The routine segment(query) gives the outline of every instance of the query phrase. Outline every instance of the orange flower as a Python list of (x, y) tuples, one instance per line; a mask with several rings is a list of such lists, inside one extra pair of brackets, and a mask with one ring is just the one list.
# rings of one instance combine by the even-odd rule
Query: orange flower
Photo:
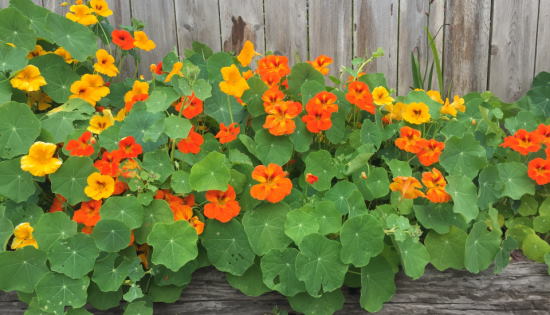
[(302, 112), (302, 106), (299, 102), (289, 101), (280, 101), (269, 107), (266, 111), (268, 114), (266, 117), (263, 127), (267, 129), (272, 135), (279, 136), (284, 135), (288, 135), (293, 133), (296, 127), (296, 125), (293, 119), (297, 116)]
[(220, 123), (219, 129), (220, 128), (219, 132), (216, 134), (215, 138), (219, 139), (219, 142), (222, 144), (228, 143), (236, 139), (238, 135), (240, 132), (240, 128), (238, 124), (236, 123), (232, 123), (228, 126), (227, 127), (224, 123)]
[(179, 141), (177, 145), (179, 151), (183, 153), (190, 153), (197, 154), (200, 152), (200, 148), (204, 141), (204, 139), (202, 135), (194, 131), (194, 127), (193, 126), (187, 137)]
[(279, 102), (283, 100), (285, 96), (283, 92), (281, 91), (276, 87), (267, 90), (263, 93), (262, 98), (264, 109), (266, 112), (269, 111), (270, 107)]
[(268, 79), (273, 82), (276, 78), (277, 83), (283, 77), (290, 73), (290, 69), (288, 65), (288, 59), (286, 56), (270, 55), (266, 56), (258, 61), (258, 67), (257, 71), (260, 75), (261, 79), (265, 81), (270, 77), (272, 77)]
[(172, 68), (165, 78), (164, 82), (170, 82), (173, 76), (177, 75), (181, 77), (183, 77), (183, 72), (182, 74), (181, 70), (183, 67), (183, 63), (178, 61), (173, 64)]
[(446, 145), (442, 142), (437, 141), (433, 139), (428, 140), (424, 139), (420, 139), (417, 143), (420, 150), (416, 153), (420, 163), (425, 166), (429, 166), (439, 161), (440, 156)]
[(156, 64), (151, 64), (150, 67), (150, 71), (155, 74), (160, 75), (163, 73), (162, 62), (162, 61)]
[(306, 106), (306, 110), (309, 114), (309, 112), (313, 112), (317, 110), (330, 113), (331, 114), (338, 111), (338, 104), (335, 103), (337, 99), (336, 95), (330, 92), (322, 91), (317, 94), (307, 102)]
[(141, 144), (135, 142), (135, 140), (133, 136), (129, 136), (124, 138), (119, 141), (119, 148), (118, 152), (120, 153), (119, 156), (121, 158), (135, 158), (137, 157), (143, 152)]
[(445, 179), (439, 170), (433, 168), (431, 172), (424, 172), (422, 175), (422, 183), (427, 187), (426, 198), (434, 203), (442, 203), (450, 201), (451, 197), (445, 190), (447, 183)]
[(254, 45), (251, 41), (247, 40), (245, 42), (241, 51), (237, 57), (237, 59), (243, 67), (245, 67), (249, 65), (254, 57), (259, 54), (254, 49)]
[(154, 49), (157, 45), (150, 39), (149, 39), (145, 32), (141, 31), (134, 31), (134, 46), (138, 48), (146, 51), (150, 51)]
[(314, 133), (318, 133), (322, 131), (330, 129), (332, 127), (331, 114), (328, 112), (317, 110), (312, 111), (308, 111), (308, 113), (302, 117), (302, 121), (306, 124), (307, 131)]
[(514, 135), (510, 136), (504, 138), (504, 142), (499, 146), (504, 147), (508, 147), (521, 154), (522, 155), (526, 155), (532, 152), (537, 152), (541, 147), (541, 142), (546, 139), (537, 132), (528, 132), (524, 129), (518, 129)]
[(65, 147), (71, 156), (89, 156), (94, 153), (94, 149), (93, 145), (95, 142), (95, 138), (92, 137), (92, 133), (89, 131), (85, 131), (77, 140), (73, 139), (69, 140)]
[(363, 82), (359, 81), (352, 81), (348, 86), (348, 91), (346, 94), (346, 99), (352, 104), (363, 110), (375, 115), (375, 108), (372, 95), (370, 92), (368, 85)]
[(71, 63), (77, 62), (77, 60), (71, 57), (73, 56), (66, 50), (62, 47), (58, 47), (53, 53), (63, 58), (65, 62), (70, 64)]
[(287, 177), (287, 173), (283, 171), (281, 166), (273, 163), (270, 163), (267, 167), (263, 165), (256, 166), (252, 173), (252, 178), (260, 183), (251, 187), (250, 193), (253, 198), (260, 200), (265, 200), (272, 203), (276, 203), (282, 201), (285, 197), (291, 193), (292, 187), (292, 181)]
[(135, 96), (144, 94), (147, 95), (149, 94), (149, 84), (146, 82), (136, 80), (134, 82), (131, 90), (125, 93), (124, 98), (124, 102), (127, 103), (131, 101)]
[(64, 204), (67, 200), (61, 195), (56, 193), (53, 201), (50, 207), (49, 211), (50, 213), (62, 211), (64, 210)]
[(121, 49), (125, 50), (129, 50), (133, 48), (134, 48), (134, 40), (132, 36), (128, 31), (124, 30), (113, 30), (111, 34), (113, 43), (120, 47)]
[(189, 222), (193, 228), (195, 228), (196, 231), (198, 235), (201, 235), (203, 233), (204, 229), (204, 222), (200, 221), (200, 220), (197, 216), (193, 216), (189, 221)]
[(402, 115), (404, 110), (406, 106), (406, 104), (400, 102), (396, 102), (398, 103), (387, 105), (386, 104), (383, 108), (384, 110), (390, 112), (382, 118), (389, 123), (393, 122), (393, 120), (395, 120), (399, 121), (403, 119)]
[(393, 191), (400, 191), (402, 198), (409, 199), (415, 199), (418, 197), (424, 197), (424, 193), (418, 189), (422, 188), (422, 186), (418, 180), (413, 177), (409, 177), (400, 176), (393, 178), (393, 182), (388, 187)]
[(128, 184), (125, 182), (115, 179), (115, 183), (113, 195), (120, 195), (125, 192), (128, 188)]
[(312, 185), (312, 184), (316, 183), (319, 179), (318, 176), (316, 176), (310, 173), (307, 173), (305, 178), (306, 182), (307, 182)]
[(34, 176), (42, 176), (54, 173), (57, 171), (62, 164), (62, 160), (58, 158), (53, 157), (57, 148), (55, 144), (38, 141), (32, 144), (27, 155), (23, 156), (20, 161), (21, 169), (30, 173)]
[(88, 176), (87, 181), (87, 185), (84, 189), (84, 193), (89, 197), (95, 200), (99, 200), (103, 198), (108, 198), (113, 194), (114, 190), (114, 180), (111, 176), (103, 175), (98, 172), (94, 172)]
[(140, 102), (142, 102), (148, 99), (149, 95), (147, 94), (137, 94), (132, 97), (130, 101), (125, 103), (124, 108), (125, 113), (126, 113), (130, 112), (135, 104), (135, 103)]
[(80, 208), (74, 212), (72, 220), (78, 223), (84, 224), (86, 226), (91, 227), (95, 226), (100, 219), (100, 209), (102, 205), (102, 200), (91, 200), (86, 202), (82, 202)]
[(421, 131), (405, 126), (400, 129), (400, 138), (395, 139), (395, 145), (400, 149), (404, 151), (417, 154), (420, 150), (420, 146), (419, 148), (418, 143), (421, 139)]
[(228, 189), (226, 191), (212, 190), (206, 192), (205, 197), (209, 202), (204, 207), (204, 215), (208, 218), (217, 220), (223, 223), (229, 222), (230, 220), (238, 215), (240, 211), (240, 204), (235, 200), (236, 196), (234, 189), (231, 185), (228, 185)]
[(94, 166), (99, 170), (102, 175), (106, 175), (114, 177), (118, 175), (119, 171), (119, 164), (122, 158), (120, 151), (115, 151), (111, 152), (105, 151), (102, 156), (102, 159), (94, 162)]
[(120, 175), (126, 178), (132, 178), (136, 176), (137, 172), (140, 168), (139, 163), (134, 159), (126, 159), (122, 164), (120, 168)]
[(174, 216), (174, 221), (182, 220), (187, 221), (191, 219), (193, 213), (192, 211), (192, 207), (188, 205), (182, 203), (176, 202), (171, 202), (169, 204)]
[(108, 109), (104, 109), (101, 113), (102, 115), (97, 114), (92, 117), (89, 122), (88, 130), (96, 134), (100, 134), (107, 129), (115, 124), (115, 120), (110, 110)]
[[(181, 97), (180, 101), (174, 104), (175, 110), (182, 113), (185, 118), (190, 119), (195, 117), (203, 112), (203, 101), (198, 98), (193, 93), (189, 96)], [(181, 109), (183, 105), (183, 110)]]
[(328, 66), (333, 63), (333, 59), (325, 55), (319, 55), (315, 60), (306, 62), (310, 64), (314, 67), (313, 68), (320, 72), (321, 74), (326, 75), (328, 74), (330, 70)]
[(115, 64), (115, 58), (108, 53), (105, 49), (98, 49), (96, 52), (96, 56), (97, 62), (93, 66), (95, 71), (108, 76), (113, 77), (117, 75), (119, 71)]
[(535, 133), (539, 134), (541, 137), (541, 143), (546, 145), (549, 146), (550, 144), (550, 125), (540, 124), (539, 125), (535, 131)]
[(277, 73), (274, 72), (270, 73), (272, 72), (268, 73), (265, 73), (263, 77), (260, 77), (263, 82), (270, 88), (278, 88), (281, 78)]
[(104, 80), (100, 75), (92, 74), (84, 74), (81, 79), (76, 81), (71, 84), (70, 90), (72, 94), (68, 98), (80, 98), (95, 106), (98, 101), (110, 93), (110, 89), (105, 84)]
[(252, 71), (253, 70), (248, 70), (242, 73), (243, 78), (245, 78), (247, 80), (251, 78), (254, 74)]
[[(40, 45), (35, 45), (35, 48), (27, 54), (26, 58), (30, 59), (50, 53), (48, 51), (44, 50), (42, 46)], [(16, 45), (12, 46), (15, 47), (15, 46)]]
[(528, 176), (532, 179), (539, 185), (544, 185), (550, 182), (550, 160), (546, 159), (539, 158), (535, 158), (528, 163)]

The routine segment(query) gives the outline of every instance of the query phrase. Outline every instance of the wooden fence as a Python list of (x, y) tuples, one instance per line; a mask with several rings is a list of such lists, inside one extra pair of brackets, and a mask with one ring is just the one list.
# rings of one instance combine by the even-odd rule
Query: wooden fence
[[(331, 72), (336, 73), (336, 65), (349, 65), (352, 57), (368, 55), (378, 47), (382, 47), (386, 54), (371, 65), (368, 71), (385, 72), (390, 86), (396, 88), (400, 94), (406, 93), (412, 82), (410, 52), (418, 50), (424, 58), (427, 54), (425, 26), (435, 33), (443, 26), (436, 39), (442, 58), (445, 82), (452, 85), (453, 92), (463, 94), (470, 91), (490, 90), (507, 101), (515, 100), (527, 90), (534, 75), (541, 71), (550, 71), (550, 0), (153, 0), (108, 0), (115, 14), (111, 19), (116, 24), (129, 24), (132, 17), (142, 20), (146, 23), (145, 31), (157, 42), (158, 49), (144, 55), (142, 69), (146, 72), (150, 63), (156, 62), (172, 48), (182, 52), (195, 40), (205, 42), (216, 50), (238, 51), (246, 39), (253, 41), (260, 52), (271, 51), (291, 56), (291, 61), (311, 59), (323, 53), (336, 59)], [(69, 9), (62, 6), (60, 0), (33, 0), (48, 8), (63, 14)], [(4, 7), (9, 0), (0, 0), (0, 7)]]

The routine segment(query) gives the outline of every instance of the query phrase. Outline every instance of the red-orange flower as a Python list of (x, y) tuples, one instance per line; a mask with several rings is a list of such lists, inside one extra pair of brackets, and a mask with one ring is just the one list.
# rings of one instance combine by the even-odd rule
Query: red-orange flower
[(150, 67), (150, 71), (158, 75), (162, 75), (163, 73), (163, 65), (161, 60), (159, 63), (155, 64), (151, 64)]
[(143, 151), (141, 144), (135, 142), (135, 140), (133, 136), (128, 136), (119, 141), (119, 148), (118, 152), (120, 153), (120, 157), (123, 158), (135, 158), (139, 156)]
[(251, 187), (250, 193), (253, 198), (260, 200), (265, 200), (272, 203), (276, 203), (281, 201), (288, 195), (289, 195), (292, 189), (292, 181), (287, 177), (287, 173), (283, 171), (282, 167), (271, 162), (267, 167), (263, 165), (256, 166), (252, 173), (252, 178), (260, 183)]
[(426, 198), (434, 203), (442, 203), (450, 201), (451, 197), (445, 190), (447, 183), (444, 177), (439, 170), (433, 168), (431, 172), (424, 172), (422, 175), (422, 182), (427, 188), (426, 194)]
[[(179, 102), (174, 104), (175, 110), (182, 113), (185, 118), (190, 119), (195, 117), (203, 112), (203, 101), (198, 98), (192, 92), (192, 95), (182, 97)], [(183, 105), (183, 110), (181, 109)]]
[(236, 196), (234, 189), (231, 185), (228, 185), (228, 189), (226, 191), (212, 190), (206, 192), (205, 197), (209, 202), (204, 207), (204, 215), (208, 218), (217, 220), (223, 223), (227, 222), (238, 215), (240, 211), (240, 204), (235, 200)]
[(418, 143), (421, 139), (421, 131), (405, 126), (400, 129), (400, 137), (395, 140), (395, 144), (398, 148), (407, 152), (414, 153), (418, 153), (420, 150), (420, 146), (419, 148)]
[(120, 175), (126, 178), (131, 178), (136, 176), (138, 168), (139, 170), (140, 168), (139, 163), (134, 159), (126, 159), (120, 166)]
[(504, 142), (499, 146), (504, 147), (508, 147), (521, 154), (526, 155), (532, 152), (537, 152), (541, 148), (541, 144), (544, 139), (538, 132), (528, 132), (523, 129), (519, 129), (514, 135), (504, 138)]
[(310, 183), (308, 184), (313, 184), (317, 182), (319, 180), (318, 176), (316, 176), (310, 173), (307, 173), (305, 177), (306, 182)]
[(333, 63), (333, 59), (325, 55), (319, 55), (315, 60), (311, 61), (306, 61), (310, 64), (318, 71), (322, 74), (324, 75), (328, 74), (330, 70), (328, 66)]
[(204, 229), (204, 222), (200, 221), (200, 220), (197, 216), (193, 216), (189, 221), (189, 222), (194, 229), (195, 229), (197, 234), (200, 235), (203, 233)]
[(539, 158), (535, 158), (528, 163), (528, 176), (532, 179), (539, 185), (544, 185), (550, 182), (550, 160), (546, 159)]
[(89, 131), (85, 131), (77, 140), (73, 139), (68, 141), (66, 145), (66, 149), (71, 156), (89, 156), (94, 153), (94, 149), (92, 144), (96, 143), (95, 142), (95, 138), (92, 137), (92, 133)]
[(138, 95), (133, 95), (130, 101), (126, 102), (124, 108), (125, 112), (128, 113), (130, 112), (135, 104), (135, 103), (144, 101), (148, 99), (149, 95), (147, 94), (136, 94)]
[(197, 154), (200, 152), (200, 148), (203, 143), (204, 143), (204, 139), (202, 135), (194, 131), (194, 127), (192, 127), (187, 137), (179, 141), (177, 145), (179, 151), (183, 153), (190, 153)]
[(262, 80), (266, 81), (265, 80), (269, 78), (270, 81), (274, 81), (276, 79), (277, 83), (283, 77), (290, 73), (290, 69), (288, 65), (288, 59), (286, 56), (270, 55), (263, 58), (258, 61), (258, 68), (257, 70)]
[(335, 103), (337, 99), (336, 95), (330, 92), (324, 91), (318, 93), (308, 101), (306, 105), (306, 109), (307, 113), (317, 111), (327, 112), (331, 114), (338, 111), (338, 104)]
[(116, 151), (111, 152), (105, 151), (102, 156), (102, 159), (94, 162), (94, 166), (99, 170), (102, 175), (108, 175), (114, 177), (118, 176), (120, 162), (122, 158), (120, 155), (120, 152)]
[(232, 123), (228, 126), (221, 122), (219, 127), (220, 129), (219, 131), (215, 136), (219, 141), (222, 144), (228, 143), (236, 139), (238, 135), (240, 132), (240, 128), (238, 124), (236, 123)]
[(275, 104), (283, 100), (285, 96), (283, 92), (281, 91), (276, 87), (275, 88), (271, 88), (265, 91), (263, 95), (262, 96), (263, 105), (266, 112)]
[(87, 226), (91, 227), (95, 226), (100, 219), (100, 209), (102, 205), (102, 200), (91, 200), (86, 202), (82, 202), (80, 208), (74, 212), (72, 220), (78, 223), (81, 223)]
[(433, 139), (428, 140), (424, 139), (418, 140), (418, 145), (420, 149), (417, 153), (418, 158), (420, 163), (425, 166), (429, 166), (439, 161), (439, 158), (445, 147), (445, 143), (437, 141)]
[(293, 119), (297, 116), (302, 112), (302, 106), (299, 102), (289, 101), (279, 101), (274, 104), (266, 108), (266, 113), (268, 114), (262, 127), (265, 128), (273, 135), (278, 136), (284, 135), (288, 135), (293, 133), (296, 127), (296, 125)]
[(348, 91), (346, 94), (346, 99), (352, 104), (363, 110), (364, 110), (372, 114), (375, 114), (376, 107), (373, 102), (373, 97), (369, 89), (368, 85), (363, 82), (359, 81), (352, 81), (348, 86)]
[(541, 142), (542, 143), (548, 145), (550, 145), (550, 125), (540, 124), (539, 125), (535, 131), (535, 133), (539, 134), (542, 137)]
[(51, 213), (61, 211), (65, 210), (64, 209), (64, 204), (67, 200), (61, 195), (56, 193), (53, 201), (50, 207), (49, 212)]
[(302, 121), (306, 124), (307, 131), (314, 133), (318, 133), (322, 131), (330, 129), (332, 127), (331, 114), (332, 113), (324, 111), (318, 110), (314, 110), (312, 111), (308, 111), (308, 113), (302, 117)]
[(128, 188), (128, 184), (125, 182), (115, 179), (114, 190), (113, 195), (119, 195), (125, 192)]
[(121, 49), (125, 50), (129, 50), (133, 48), (134, 48), (134, 40), (132, 36), (128, 31), (124, 30), (113, 30), (111, 35), (113, 43), (120, 47)]
[(423, 192), (419, 190), (423, 187), (416, 178), (412, 177), (398, 176), (400, 177), (395, 177), (389, 187), (393, 191), (400, 191), (402, 198), (407, 199), (415, 199), (418, 197), (423, 197), (425, 196)]

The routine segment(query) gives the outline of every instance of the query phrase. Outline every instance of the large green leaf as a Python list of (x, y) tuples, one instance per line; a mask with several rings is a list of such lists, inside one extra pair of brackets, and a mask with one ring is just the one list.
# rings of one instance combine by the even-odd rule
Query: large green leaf
[(518, 201), (524, 194), (535, 195), (535, 183), (527, 176), (527, 167), (525, 163), (515, 162), (508, 162), (506, 163), (500, 163), (496, 165), (500, 180), (504, 186), (501, 196), (506, 196)]
[(142, 164), (143, 168), (158, 175), (159, 176), (158, 181), (162, 183), (174, 172), (174, 168), (173, 164), (168, 155), (167, 151), (163, 149), (158, 150), (153, 152), (148, 152), (144, 154)]
[(265, 130), (261, 130), (256, 133), (254, 140), (256, 141), (255, 154), (262, 163), (266, 165), (270, 163), (274, 163), (280, 165), (286, 164), (291, 158), (293, 151), (293, 145), (288, 136), (274, 136), (270, 134)]
[[(329, 200), (322, 200), (314, 203), (314, 208), (312, 214), (317, 220), (319, 224), (319, 234), (326, 235), (331, 233), (335, 233), (339, 232), (342, 226), (342, 216), (339, 210), (336, 208), (335, 203)], [(356, 192), (359, 196), (360, 196), (360, 192)], [(353, 206), (352, 209), (353, 212)]]
[(369, 264), (361, 269), (361, 292), (360, 303), (363, 308), (369, 312), (377, 312), (382, 309), (383, 304), (391, 299), (395, 292), (396, 288), (394, 279), (395, 275), (388, 261), (381, 255), (372, 259)]
[(500, 242), (501, 240), (499, 232), (495, 230), (489, 231), (486, 224), (483, 222), (476, 222), (473, 226), (466, 240), (465, 249), (465, 259), (464, 264), (467, 270), (473, 273), (477, 273), (488, 268), (493, 261), (500, 248)]
[(249, 113), (254, 117), (260, 116), (266, 113), (264, 112), (263, 101), (261, 98), (268, 87), (259, 77), (255, 76), (247, 80), (247, 82), (250, 88), (243, 93), (242, 100), (247, 104), (246, 108)]
[(310, 173), (318, 177), (318, 181), (311, 185), (313, 188), (319, 191), (323, 191), (328, 190), (331, 186), (332, 179), (337, 175), (337, 171), (334, 165), (331, 154), (325, 150), (320, 150), (308, 154), (305, 160), (306, 168), (304, 172), (307, 174)]
[[(160, 122), (164, 120), (165, 116), (162, 112), (153, 113), (146, 111), (144, 106), (138, 103), (134, 106), (132, 110), (124, 120), (121, 125), (118, 137), (123, 138), (127, 136), (133, 136), (138, 144), (139, 142), (143, 147), (144, 152), (152, 151), (166, 143), (167, 139), (166, 135), (160, 135), (164, 129), (164, 125), (160, 125), (160, 129), (156, 128)], [(156, 129), (159, 133), (159, 139), (152, 141), (146, 136), (150, 135), (152, 129)]]
[(105, 220), (116, 220), (122, 222), (130, 229), (134, 229), (138, 228), (143, 224), (144, 212), (143, 208), (136, 197), (132, 196), (112, 196), (106, 200), (100, 210), (101, 218)]
[(162, 112), (168, 109), (173, 102), (177, 100), (179, 96), (173, 88), (160, 86), (155, 88), (145, 102), (148, 111), (154, 113), (158, 112)]
[(28, 18), (23, 15), (17, 10), (13, 8), (6, 8), (0, 11), (0, 43), (1, 41), (3, 46), (6, 43), (11, 43), (18, 47), (25, 49), (23, 54), (31, 50), (33, 50), (36, 42), (36, 35), (30, 26)]
[(50, 34), (50, 39), (60, 46), (66, 49), (70, 53), (72, 57), (80, 61), (84, 61), (89, 57), (94, 55), (97, 50), (97, 39), (93, 32), (88, 28), (78, 23), (69, 20), (63, 16), (51, 13), (47, 15), (47, 29)]
[(68, 238), (75, 234), (76, 234), (77, 226), (76, 222), (72, 221), (64, 212), (55, 212), (53, 213), (46, 213), (39, 219), (35, 227), (34, 234), (33, 234), (38, 243), (40, 249), (47, 250), (57, 241)]
[[(338, 181), (330, 190), (326, 192), (325, 197), (329, 200), (333, 201), (336, 207), (341, 214), (346, 214), (354, 212), (361, 212), (357, 209), (363, 207), (366, 212), (366, 206), (363, 199), (361, 194), (358, 189), (356, 185), (348, 181), (344, 180), (342, 181)], [(358, 193), (360, 197), (361, 201), (360, 203), (354, 203), (355, 199), (353, 197), (354, 192)]]
[(29, 63), (38, 67), (42, 76), (44, 76), (47, 83), (43, 88), (44, 92), (56, 102), (61, 103), (66, 102), (71, 94), (70, 88), (73, 82), (79, 80), (80, 76), (65, 62), (63, 58), (55, 54), (48, 54), (31, 59)]
[[(9, 45), (0, 45), (0, 72), (8, 72), (21, 69), (27, 65), (28, 59), (26, 58), (26, 54), (27, 50), (20, 47), (13, 47)], [(6, 79), (6, 83), (10, 92), (11, 92), (11, 85)], [(0, 101), (1, 104), (5, 101)]]
[(69, 238), (56, 242), (51, 248), (48, 254), (48, 258), (50, 262), (52, 271), (62, 273), (73, 279), (81, 278), (93, 269), (95, 261), (99, 254), (99, 251), (91, 237), (83, 233), (79, 233)]
[(172, 222), (174, 217), (172, 212), (168, 204), (165, 200), (152, 200), (150, 204), (146, 206), (142, 213), (144, 213), (143, 222), (140, 228), (135, 231), (135, 238), (137, 242), (141, 244), (146, 243), (147, 237), (152, 229), (154, 224), (160, 222), (167, 223)]
[(240, 122), (244, 117), (245, 113), (244, 108), (235, 98), (224, 93), (220, 90), (217, 84), (212, 85), (212, 96), (204, 101), (204, 113), (213, 118), (219, 123), (225, 123), (223, 124), (228, 125), (234, 122)]
[(87, 157), (69, 157), (63, 164), (58, 171), (50, 175), (50, 179), (52, 184), (52, 192), (60, 194), (66, 198), (69, 204), (73, 205), (89, 199), (84, 193), (84, 189), (87, 184), (87, 177), (96, 170), (91, 159)]
[(319, 234), (312, 234), (305, 237), (299, 245), (300, 252), (296, 258), (295, 266), (298, 279), (304, 282), (308, 293), (312, 296), (317, 297), (321, 296), (322, 292), (330, 292), (335, 290), (342, 286), (348, 266), (340, 261), (339, 255), (341, 248), (340, 242), (330, 240)]
[(257, 255), (262, 256), (272, 249), (277, 249), (281, 250), (285, 248), (291, 243), (291, 239), (284, 234), (284, 226), (289, 207), (284, 203), (278, 203), (276, 204), (267, 204), (252, 210), (246, 211), (242, 221), (243, 226), (252, 249)]
[(469, 178), (474, 178), (480, 170), (486, 165), (487, 159), (486, 152), (485, 150), (474, 137), (473, 134), (469, 133), (460, 138), (454, 136), (448, 139), (445, 143), (445, 148), (440, 157), (440, 163), (445, 169), (449, 173), (453, 175), (464, 175)]
[(469, 222), (477, 217), (479, 210), (477, 203), (477, 195), (476, 186), (473, 184), (471, 179), (463, 175), (447, 176), (448, 185), (446, 190), (452, 198), (454, 204), (453, 207), (453, 212), (461, 214), (465, 218), (466, 222)]
[(0, 162), (0, 195), (10, 199), (16, 202), (22, 202), (28, 199), (32, 195), (34, 194), (36, 187), (32, 179), (32, 175), (28, 172), (23, 171), (21, 168), (20, 159), (16, 158), (17, 159), (8, 160)]
[(450, 227), (454, 225), (458, 227), (466, 227), (466, 223), (461, 214), (453, 213), (453, 207), (448, 203), (441, 203), (437, 204), (431, 203), (423, 205), (414, 205), (414, 210), (416, 218), (422, 225), (424, 227), (428, 229), (432, 229), (438, 233), (442, 234), (449, 233)]
[(438, 270), (443, 271), (449, 268), (460, 270), (464, 268), (464, 256), (467, 233), (453, 226), (450, 229), (448, 233), (442, 235), (431, 231), (427, 235), (424, 242), (427, 249), (430, 255), (432, 265)]
[(429, 263), (430, 259), (429, 253), (424, 245), (418, 241), (412, 238), (407, 238), (403, 241), (397, 242), (397, 246), (399, 250), (402, 264), (406, 275), (413, 279), (417, 279), (421, 277), (424, 273), (425, 266)]
[(95, 241), (98, 248), (103, 251), (110, 252), (117, 252), (129, 246), (130, 240), (130, 230), (123, 222), (114, 220), (100, 220), (94, 228), (92, 233), (92, 237)]
[(41, 306), (51, 310), (61, 311), (63, 313), (64, 306), (71, 306), (74, 308), (85, 306), (87, 297), (86, 290), (89, 285), (90, 280), (87, 276), (79, 279), (72, 279), (64, 275), (51, 272), (43, 277), (36, 286), (36, 295)]
[(190, 176), (189, 172), (181, 170), (179, 170), (172, 173), (170, 181), (170, 186), (175, 193), (184, 194), (191, 193), (192, 189), (189, 178)]
[(137, 268), (143, 270), (139, 260), (136, 256), (134, 259), (120, 258), (118, 254), (114, 253), (103, 253), (97, 260), (94, 268), (92, 280), (96, 283), (99, 289), (104, 292), (117, 291), (120, 287), (125, 279)]
[(303, 62), (305, 63), (298, 63), (293, 66), (290, 74), (288, 78), (288, 84), (289, 86), (288, 93), (298, 97), (301, 91), (301, 87), (305, 82), (310, 81), (316, 81), (320, 83), (320, 84), (324, 84), (324, 78), (322, 74), (318, 71), (313, 68), (310, 64)]
[(225, 155), (218, 152), (210, 152), (207, 156), (197, 163), (192, 166), (189, 179), (192, 188), (197, 191), (218, 190), (224, 191), (227, 190), (230, 178), (230, 173), (229, 164)]
[(0, 252), (0, 264), (3, 268), (0, 268), (0, 289), (6, 291), (18, 291), (32, 294), (39, 280), (49, 271), (46, 265), (46, 254), (44, 251), (40, 251), (31, 246), (27, 246), (23, 248), (15, 251)]
[(340, 253), (341, 261), (347, 264), (352, 264), (357, 267), (362, 267), (367, 265), (372, 257), (374, 257), (381, 253), (384, 247), (384, 240), (385, 234), (382, 224), (373, 216), (369, 214), (357, 216), (347, 220), (343, 225), (341, 230), (340, 237), (342, 248)]
[(171, 115), (165, 119), (164, 128), (164, 133), (169, 137), (173, 139), (186, 138), (191, 130), (192, 126), (191, 122), (189, 120), (179, 116)]
[(12, 236), (14, 227), (12, 223), (8, 218), (4, 217), (0, 217), (0, 252), (6, 251), (8, 242), (11, 237)]
[(303, 293), (287, 298), (293, 310), (297, 311), (306, 315), (331, 315), (343, 308), (345, 299), (341, 290), (335, 290), (335, 291), (324, 294), (318, 297), (313, 297), (305, 293)]
[(229, 274), (226, 274), (226, 278), (229, 284), (240, 291), (244, 294), (248, 296), (259, 296), (267, 292), (271, 291), (262, 281), (262, 273), (258, 264), (254, 264), (241, 276), (237, 276)]
[(529, 233), (523, 240), (521, 248), (525, 256), (532, 260), (540, 262), (544, 262), (544, 256), (550, 252), (550, 244), (535, 233)]
[(197, 243), (198, 238), (195, 229), (187, 222), (181, 220), (171, 223), (156, 223), (153, 227), (147, 239), (147, 243), (153, 247), (152, 263), (161, 264), (174, 271), (178, 270), (188, 262), (196, 258), (198, 254)]
[(313, 213), (313, 208), (308, 206), (298, 209), (292, 210), (287, 213), (286, 220), (284, 224), (284, 230), (285, 234), (293, 240), (296, 244), (300, 244), (300, 243), (304, 237), (310, 234), (317, 233), (319, 230), (319, 223), (317, 219)]
[(261, 268), (263, 281), (268, 288), (275, 290), (286, 296), (292, 296), (305, 291), (304, 283), (298, 280), (295, 267), (295, 261), (299, 251), (294, 248), (286, 248), (283, 250), (271, 250), (261, 258)]
[(28, 105), (15, 102), (8, 102), (0, 105), (0, 158), (8, 159), (28, 152), (28, 150), (40, 133), (40, 121), (35, 117), (34, 113), (30, 110)]

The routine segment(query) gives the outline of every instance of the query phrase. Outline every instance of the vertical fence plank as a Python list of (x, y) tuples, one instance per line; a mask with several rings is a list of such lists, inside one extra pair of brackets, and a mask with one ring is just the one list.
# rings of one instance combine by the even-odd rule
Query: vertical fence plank
[(266, 51), (272, 51), (279, 54), (288, 56), (291, 64), (296, 62), (295, 56), (299, 56), (299, 60), (303, 61), (308, 58), (307, 33), (307, 4), (306, 0), (265, 0), (265, 25)]
[(228, 51), (233, 51), (238, 53), (241, 49), (245, 41), (249, 40), (254, 43), (257, 52), (265, 53), (264, 15), (263, 17), (263, 1), (253, 0), (244, 0), (238, 1), (238, 5), (235, 1), (227, 0), (219, 0), (220, 13), (221, 33), (223, 50)]
[(536, 61), (534, 75), (536, 75), (542, 71), (550, 71), (550, 0), (540, 0), (540, 6), (538, 27), (538, 31), (536, 53)]
[(221, 50), (220, 43), (220, 26), (218, 4), (217, 0), (175, 0), (176, 22), (178, 33), (178, 44), (181, 55), (185, 49), (191, 48), (193, 41), (198, 41), (206, 44), (214, 50), (217, 51)]
[(505, 101), (513, 101), (519, 98), (529, 87), (532, 79), (535, 57), (538, 5), (538, 1), (499, 0), (494, 2), (490, 64), (489, 89)]
[(149, 75), (149, 65), (160, 61), (165, 55), (176, 47), (177, 49), (177, 31), (176, 29), (174, 0), (158, 0), (153, 3), (148, 1), (131, 1), (132, 17), (141, 20), (146, 24), (144, 30), (147, 34), (156, 44), (156, 48), (152, 51), (148, 52), (144, 51), (140, 51), (141, 57), (141, 61), (139, 69), (141, 74)]
[(491, 0), (448, 0), (447, 7), (445, 39), (445, 53), (444, 60), (445, 78), (446, 86), (452, 85), (451, 95), (458, 94), (465, 94), (472, 91), (484, 91), (487, 87), (487, 74), (489, 54), (490, 22)]
[(350, 65), (352, 50), (352, 1), (315, 0), (309, 1), (309, 36), (310, 58), (312, 59), (322, 54), (332, 57), (335, 61), (331, 66), (331, 75), (338, 75), (338, 67), (342, 65)]
[(131, 25), (131, 15), (130, 0), (108, 0), (109, 8), (113, 11), (113, 15), (109, 16), (109, 21), (115, 29), (120, 25)]
[(43, 0), (43, 6), (49, 10), (64, 16), (68, 12), (71, 5), (71, 4), (64, 6), (60, 4), (64, 1), (48, 0)]
[[(430, 32), (434, 37), (435, 46), (439, 55), (440, 64), (444, 73), (444, 44), (445, 36), (444, 29), (445, 19), (446, 11), (445, 13), (446, 0), (431, 0), (429, 4), (428, 28)], [(431, 88), (441, 90), (442, 88), (438, 86), (438, 79), (434, 64), (434, 69)], [(432, 52), (430, 48), (428, 48), (428, 62), (431, 64), (433, 60), (433, 56)], [(427, 39), (427, 35), (424, 31), (424, 35)]]
[(389, 87), (394, 88), (397, 86), (397, 70), (398, 28), (398, 18), (399, 0), (380, 1), (374, 0), (356, 0), (354, 3), (354, 48), (353, 57), (360, 57), (369, 56), (379, 47), (383, 48), (385, 53), (383, 57), (378, 58), (367, 67), (367, 72), (380, 72), (385, 74), (387, 81)]

